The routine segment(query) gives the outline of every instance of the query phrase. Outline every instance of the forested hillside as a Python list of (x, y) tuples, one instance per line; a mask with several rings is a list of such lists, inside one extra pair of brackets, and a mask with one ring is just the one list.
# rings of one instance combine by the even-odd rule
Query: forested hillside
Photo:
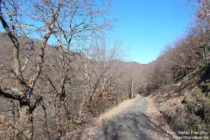
[(175, 131), (179, 136), (183, 136), (182, 132), (199, 132), (203, 131), (208, 132), (210, 131), (210, 65), (210, 21), (209, 10), (210, 8), (209, 1), (199, 1), (199, 8), (196, 14), (196, 19), (192, 21), (194, 21), (194, 23), (185, 36), (179, 39), (172, 44), (167, 46), (164, 52), (160, 55), (158, 59), (151, 63), (146, 66), (143, 71), (144, 75), (145, 83), (141, 84), (142, 86), (139, 90), (140, 93), (144, 93), (152, 96), (155, 100), (161, 112)]
[[(106, 18), (106, 6), (101, 5), (91, 0), (89, 1), (84, 0), (76, 1), (58, 0), (24, 1), (6, 1), (0, 1), (0, 20), (1, 24), (0, 45), (0, 133), (0, 139), (13, 139), (24, 140), (31, 139), (42, 140), (57, 139), (66, 133), (78, 129), (93, 118), (122, 101), (128, 98), (131, 90), (129, 85), (132, 66), (128, 63), (122, 61), (118, 49), (120, 45), (116, 43), (112, 46), (108, 43), (104, 33), (111, 25)], [(129, 68), (125, 71), (121, 69), (129, 64)], [(136, 66), (141, 65), (136, 63)]]
[[(157, 5), (154, 1), (147, 3), (147, 8), (141, 1), (142, 7), (134, 10), (130, 5), (124, 5), (113, 10), (110, 2), (106, 0), (32, 0), (0, 0), (0, 126), (0, 139), (5, 140), (49, 140), (70, 139), (86, 132), (86, 127), (91, 126), (93, 121), (100, 120), (100, 129), (92, 131), (97, 133), (95, 139), (117, 140), (121, 138), (148, 139), (154, 140), (164, 134), (163, 138), (173, 139), (173, 135), (166, 131), (171, 130), (165, 121), (166, 120), (176, 134), (183, 138), (188, 131), (191, 135), (200, 136), (202, 131), (202, 136), (210, 135), (210, 88), (210, 0), (186, 0), (187, 4), (193, 7), (196, 11), (188, 31), (180, 38), (165, 47), (160, 56), (155, 61), (148, 60), (157, 46), (153, 43), (154, 47), (144, 46), (144, 42), (154, 42), (158, 38), (154, 34), (154, 28), (157, 29), (154, 12), (162, 18), (161, 24), (166, 24), (162, 16), (163, 12), (153, 11), (152, 7), (155, 8), (165, 4)], [(136, 62), (126, 62), (121, 49), (123, 49), (121, 41), (115, 41), (109, 34), (114, 26), (116, 21), (110, 13), (119, 9), (126, 11), (123, 16), (128, 21), (123, 24), (138, 23), (138, 26), (130, 25), (129, 29), (122, 29), (129, 26), (120, 26), (123, 35), (132, 31), (134, 35), (130, 34), (126, 38), (130, 38), (143, 53), (141, 46), (151, 48), (144, 61), (149, 64), (140, 64)], [(127, 101), (114, 109), (116, 118), (109, 116), (111, 120), (104, 122), (97, 117), (125, 100)], [(143, 24), (137, 22), (137, 14), (138, 9), (142, 10), (140, 19)], [(180, 0), (175, 3), (167, 3), (165, 7), (168, 11), (173, 4), (179, 5)], [(138, 37), (135, 33), (138, 28), (142, 30)], [(129, 15), (129, 7), (134, 13)], [(133, 101), (128, 99), (138, 96)], [(168, 127), (162, 130), (162, 126)], [(149, 96), (144, 97), (136, 94)], [(140, 50), (136, 47), (134, 51)], [(157, 120), (153, 115), (158, 116)], [(126, 48), (126, 53), (130, 50)], [(158, 108), (160, 112), (154, 110)], [(120, 115), (120, 111), (125, 112)], [(160, 36), (164, 34), (165, 28), (163, 32)], [(155, 100), (156, 106), (153, 105)]]
[[(62, 54), (57, 46), (46, 46), (45, 64), (35, 87), (29, 98), (26, 95), (27, 92), (20, 95), (16, 95), (10, 94), (9, 90), (17, 90), (18, 85), (14, 77), (10, 77), (11, 71), (11, 63), (12, 56), (11, 52), (12, 46), (6, 34), (1, 34), (0, 38), (1, 42), (0, 49), (4, 51), (0, 52), (1, 60), (0, 58), (1, 66), (1, 90), (0, 103), (2, 107), (0, 108), (1, 116), (1, 123), (5, 123), (1, 131), (2, 133), (1, 137), (6, 139), (18, 137), (28, 137), (30, 134), (25, 134), (25, 131), (29, 131), (33, 130), (33, 137), (37, 139), (49, 139), (58, 137), (67, 132), (69, 132), (78, 128), (87, 122), (92, 118), (97, 116), (106, 110), (124, 100), (128, 99), (130, 91), (130, 73), (134, 66), (141, 67), (141, 65), (137, 63), (133, 66), (129, 62), (123, 62), (113, 57), (114, 50), (109, 52), (104, 49), (106, 48), (100, 48), (102, 44), (97, 44), (100, 46), (95, 46), (94, 53), (92, 56), (88, 56), (88, 58), (82, 54), (74, 52), (66, 52), (72, 61), (65, 64), (69, 66), (69, 70), (65, 78), (65, 82), (62, 81), (63, 73), (63, 63)], [(20, 61), (24, 62), (28, 61), (27, 67), (23, 75), (25, 79), (32, 75), (35, 64), (37, 48), (41, 42), (38, 40), (34, 40), (25, 38), (21, 40)], [(27, 127), (21, 128), (20, 117), (26, 117), (30, 115), (30, 119), (33, 119), (31, 125), (27, 125)], [(25, 106), (29, 106), (30, 114), (21, 114), (20, 109)], [(35, 96), (33, 100), (32, 101), (31, 96)], [(24, 118), (22, 123), (25, 122)]]

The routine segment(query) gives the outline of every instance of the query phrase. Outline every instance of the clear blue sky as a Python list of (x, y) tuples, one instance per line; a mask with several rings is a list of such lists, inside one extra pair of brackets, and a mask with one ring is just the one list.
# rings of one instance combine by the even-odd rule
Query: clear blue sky
[(190, 22), (192, 18), (194, 12), (192, 7), (187, 6), (186, 1), (188, 0), (113, 0), (112, 14), (118, 21), (114, 23), (114, 27), (113, 29), (112, 36), (119, 38), (123, 41), (123, 45), (124, 51), (128, 52), (128, 56), (130, 61), (134, 61), (145, 64), (154, 60), (157, 58), (165, 46), (171, 43), (185, 34), (190, 26)]

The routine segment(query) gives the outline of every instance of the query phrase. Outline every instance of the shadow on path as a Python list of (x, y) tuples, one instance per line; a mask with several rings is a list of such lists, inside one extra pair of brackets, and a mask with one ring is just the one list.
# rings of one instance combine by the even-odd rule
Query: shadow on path
[(156, 125), (156, 124), (149, 119), (151, 118), (141, 111), (147, 108), (144, 108), (137, 111), (136, 110), (134, 105), (134, 108), (129, 111), (122, 114), (112, 120), (110, 120), (106, 122), (99, 128), (97, 130), (93, 139), (96, 140), (168, 140), (172, 139), (170, 135), (165, 132), (161, 127)]
[[(158, 124), (158, 125), (151, 120), (152, 117), (147, 115), (147, 111), (145, 110), (149, 109), (149, 101), (145, 98), (141, 96), (137, 98), (129, 108), (125, 109), (120, 113), (115, 116), (111, 117), (101, 124), (95, 127), (90, 136), (85, 134), (83, 138), (83, 134), (87, 133), (84, 131), (79, 131), (82, 132), (74, 136), (69, 139), (76, 140), (172, 140), (172, 136), (167, 133), (166, 131), (161, 128), (160, 124)], [(122, 106), (118, 106), (119, 109)], [(63, 139), (61, 140), (65, 140), (67, 139)]]

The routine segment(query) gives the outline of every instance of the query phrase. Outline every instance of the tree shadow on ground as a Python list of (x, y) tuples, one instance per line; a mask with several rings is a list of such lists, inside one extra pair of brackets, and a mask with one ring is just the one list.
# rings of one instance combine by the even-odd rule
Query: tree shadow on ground
[(143, 113), (139, 112), (137, 113), (129, 113), (119, 117), (114, 120), (106, 122), (102, 127), (100, 131), (94, 138), (96, 140), (142, 140), (155, 140), (154, 136), (158, 135), (163, 137), (167, 139), (172, 139), (172, 137), (165, 131), (159, 126), (152, 122), (148, 116)]

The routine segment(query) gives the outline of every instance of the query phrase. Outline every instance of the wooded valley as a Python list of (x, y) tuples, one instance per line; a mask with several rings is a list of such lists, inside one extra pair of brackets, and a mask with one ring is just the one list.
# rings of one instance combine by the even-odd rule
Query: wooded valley
[(110, 4), (105, 2), (97, 2), (93, 0), (39, 0), (35, 1), (19, 0), (0, 0), (0, 107), (0, 139), (13, 140), (11, 139), (24, 140), (56, 140), (61, 138), (68, 132), (72, 132), (81, 128), (93, 118), (98, 117), (99, 115), (123, 101), (136, 96), (136, 94), (142, 94), (146, 96), (151, 96), (155, 101), (158, 108), (175, 132), (192, 130), (197, 131), (201, 130), (210, 131), (210, 15), (210, 2), (207, 0), (190, 1), (189, 3), (196, 3), (198, 7), (193, 24), (188, 31), (182, 38), (178, 39), (172, 44), (167, 46), (160, 56), (154, 61), (148, 64), (141, 64), (134, 62), (128, 62), (124, 61), (120, 49), (121, 45), (120, 41), (115, 41), (111, 45), (105, 33), (112, 28), (112, 20), (108, 15)]

